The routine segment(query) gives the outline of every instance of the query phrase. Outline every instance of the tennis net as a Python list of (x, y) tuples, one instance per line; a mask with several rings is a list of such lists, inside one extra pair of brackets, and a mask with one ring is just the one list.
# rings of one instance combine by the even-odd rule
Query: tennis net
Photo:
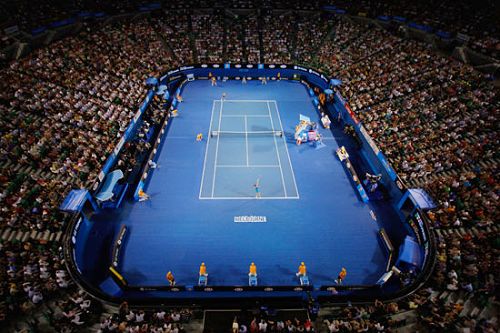
[(212, 131), (211, 133), (211, 137), (270, 137), (275, 136), (282, 137), (283, 135), (283, 131)]

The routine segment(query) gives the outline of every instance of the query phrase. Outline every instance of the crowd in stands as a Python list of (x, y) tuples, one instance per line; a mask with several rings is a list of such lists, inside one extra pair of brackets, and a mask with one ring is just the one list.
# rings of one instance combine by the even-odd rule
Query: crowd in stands
[(60, 249), (57, 245), (45, 243), (27, 242), (22, 243), (16, 242), (11, 242), (7, 243), (2, 243), (0, 249), (0, 293), (1, 297), (0, 310), (0, 318), (4, 319), (10, 314), (14, 312), (28, 314), (37, 305), (41, 304), (46, 298), (50, 298), (56, 291), (68, 288), (72, 283), (65, 269), (61, 256)]
[[(244, 316), (240, 319), (237, 315), (232, 322), (231, 333), (255, 333), (266, 332), (271, 333), (286, 332), (290, 333), (295, 332), (315, 332), (314, 323), (308, 318), (301, 320), (297, 318), (289, 319), (282, 319), (281, 316), (270, 316), (261, 310), (262, 314), (251, 318)], [(205, 332), (212, 333), (212, 332), (205, 327)]]
[(194, 59), (193, 54), (193, 50), (190, 44), (189, 27), (190, 14), (182, 12), (174, 16), (163, 16), (159, 19), (154, 20), (158, 27), (157, 34), (161, 35), (167, 49), (171, 50), (172, 56), (177, 60), (179, 64), (184, 63), (188, 64), (193, 62)]
[(476, 296), (481, 298), (494, 295), (495, 289), (495, 282), (494, 278), (498, 271), (497, 265), (499, 252), (496, 248), (497, 237), (496, 233), (480, 231), (476, 235), (470, 234), (465, 234), (461, 237), (455, 234), (439, 236), (438, 263), (437, 271), (433, 278), (434, 285), (451, 291), (455, 291), (460, 289), (470, 293), (475, 292)]
[[(402, 17), (419, 24), (429, 25), (436, 31), (441, 30), (453, 33), (462, 33), (473, 38), (468, 44), (481, 52), (500, 58), (500, 42), (498, 32), (498, 21), (496, 17), (495, 1), (488, 0), (470, 1), (465, 0), (440, 2), (426, 1), (394, 1), (386, 0), (374, 2), (368, 1), (320, 0), (306, 2), (297, 0), (290, 1), (264, 0), (257, 1), (243, 0), (229, 0), (225, 1), (205, 0), (190, 0), (188, 1), (168, 1), (168, 7), (177, 10), (189, 10), (193, 8), (223, 8), (252, 10), (258, 8), (270, 8), (286, 10), (317, 11), (325, 6), (332, 5), (345, 10), (350, 14), (375, 18), (382, 15)], [(36, 3), (24, 0), (2, 4), (0, 8), (2, 13), (1, 20), (16, 24), (26, 31), (42, 26), (47, 26), (54, 21), (65, 19), (73, 16), (83, 11), (102, 12), (113, 14), (136, 10), (143, 2), (137, 0), (119, 1), (93, 1), (81, 0), (66, 2), (54, 0), (48, 1), (40, 1)]]
[(225, 54), (224, 59), (228, 61), (226, 62), (239, 63), (243, 62), (244, 52), (243, 40), (244, 18), (235, 18), (230, 27), (226, 31), (226, 41)]
[[(1, 158), (0, 179), (1, 200), (0, 227), (6, 227), (25, 232), (59, 232), (68, 218), (57, 209), (66, 194), (73, 188), (89, 187), (96, 179), (97, 173), (127, 127), (146, 91), (144, 81), (148, 76), (171, 66), (167, 55), (160, 60), (155, 57), (164, 51), (153, 33), (156, 28), (147, 21), (140, 22), (115, 24), (104, 30), (87, 27), (75, 37), (70, 37), (35, 51), (27, 57), (0, 70), (1, 82), (0, 102), (2, 135), (0, 139)], [(49, 244), (35, 244), (29, 241), (24, 243), (2, 243), (2, 266), (1, 293), (9, 297), (8, 309), (12, 312), (31, 303), (38, 303), (44, 295), (58, 288), (56, 278), (66, 278), (63, 265), (57, 260), (58, 251)], [(133, 156), (127, 157), (127, 149), (121, 162), (130, 163)], [(141, 149), (142, 142), (134, 149)]]
[(391, 332), (391, 327), (395, 327), (399, 324), (388, 318), (390, 315), (398, 313), (399, 309), (398, 304), (394, 302), (386, 304), (376, 300), (374, 304), (369, 306), (349, 306), (339, 310), (335, 313), (322, 320), (326, 328), (326, 332), (332, 333), (341, 332)]
[(198, 52), (198, 61), (201, 63), (218, 63), (222, 62), (224, 50), (223, 47), (223, 43), (225, 36), (225, 28), (224, 17), (220, 15), (199, 14), (191, 16), (194, 36), (195, 34), (195, 48)]
[(246, 18), (246, 22), (244, 24), (244, 36), (245, 48), (247, 51), (247, 58), (246, 62), (251, 63), (261, 63), (260, 56), (260, 51), (259, 28), (258, 24), (259, 18), (253, 15)]
[(471, 1), (463, 0), (450, 2), (450, 1), (441, 2), (425, 1), (394, 1), (386, 0), (374, 2), (372, 1), (350, 1), (336, 0), (327, 2), (345, 10), (350, 14), (366, 16), (375, 18), (382, 15), (389, 16), (396, 16), (406, 18), (407, 20), (432, 27), (436, 31), (440, 30), (455, 33), (460, 33), (472, 37), (478, 45), (484, 46), (481, 49), (489, 53), (493, 52), (495, 57), (500, 57), (500, 42), (498, 28), (498, 19), (495, 14), (496, 8), (495, 2), (489, 0)]
[(5, 180), (2, 184), (2, 201), (8, 204), (3, 207), (0, 225), (28, 229), (36, 227), (35, 219), (42, 225), (39, 229), (49, 229), (56, 213), (57, 204), (71, 187), (84, 187), (95, 180), (99, 169), (127, 127), (146, 91), (144, 80), (147, 76), (158, 71), (169, 61), (167, 55), (156, 62), (152, 54), (162, 52), (160, 46), (151, 34), (154, 28), (145, 22), (120, 24), (107, 31), (87, 30), (75, 37), (70, 37), (51, 45), (50, 49), (39, 49), (26, 58), (12, 64), (0, 72), (1, 78), (0, 108), (2, 113), (1, 161), (10, 165), (18, 165), (26, 172), (13, 174), (12, 168), (3, 168), (0, 176)]
[(185, 333), (183, 325), (189, 321), (193, 312), (188, 309), (172, 310), (167, 312), (165, 309), (154, 311), (134, 310), (130, 309), (126, 301), (120, 305), (118, 314), (107, 317), (101, 321), (100, 326), (99, 333), (127, 332), (134, 333)]
[(322, 43), (332, 31), (331, 27), (332, 21), (328, 17), (324, 17), (318, 14), (312, 17), (300, 17), (296, 18), (296, 46), (293, 50), (293, 55), (298, 62), (312, 66), (317, 67), (318, 62), (317, 53)]
[(292, 61), (290, 48), (294, 47), (292, 41), (294, 36), (293, 31), (294, 27), (293, 22), (294, 17), (290, 15), (281, 15), (277, 17), (265, 16), (262, 23), (265, 28), (263, 32), (263, 37), (264, 63), (291, 63)]
[[(338, 55), (343, 46), (339, 43), (330, 54), (336, 54), (334, 61), (338, 70), (336, 76), (344, 79), (340, 91), (363, 122), (367, 131), (384, 152), (402, 179), (414, 185), (424, 186), (440, 204), (441, 208), (429, 214), (431, 219), (438, 227), (457, 226), (485, 226), (493, 224), (495, 217), (498, 213), (498, 180), (497, 176), (498, 138), (497, 123), (499, 102), (497, 90), (485, 77), (468, 66), (450, 58), (434, 54), (426, 45), (413, 41), (403, 40), (383, 32), (377, 32), (380, 42), (364, 37), (366, 49), (350, 59), (343, 59)], [(353, 36), (365, 36), (364, 27), (360, 26), (349, 31)]]
[[(47, 306), (46, 319), (49, 325), (59, 332), (72, 332), (76, 331), (80, 328), (87, 326), (97, 320), (98, 320), (101, 309), (99, 302), (95, 301), (85, 294), (82, 290), (76, 291), (71, 290), (62, 298), (54, 302), (52, 307)], [(39, 323), (35, 322), (31, 324), (35, 329)]]
[[(438, 331), (452, 327), (467, 327), (480, 332), (496, 331), (496, 324), (464, 313), (467, 302), (485, 306), (494, 302), (499, 250), (497, 227), (499, 185), (498, 154), (498, 91), (487, 78), (467, 65), (433, 51), (428, 45), (399, 37), (375, 26), (317, 14), (304, 15), (294, 14), (230, 17), (222, 14), (195, 14), (185, 10), (177, 15), (156, 14), (151, 17), (113, 22), (105, 26), (84, 24), (79, 34), (54, 42), (0, 68), (0, 227), (29, 232), (60, 232), (68, 218), (57, 209), (65, 195), (73, 188), (90, 188), (103, 164), (123, 133), (146, 93), (145, 79), (181, 64), (200, 62), (234, 62), (299, 63), (320, 69), (343, 82), (339, 90), (405, 183), (426, 188), (439, 206), (427, 214), (440, 235), (437, 271), (428, 288), (396, 304), (376, 304), (370, 307), (348, 307), (324, 323), (330, 331), (387, 331), (398, 324), (387, 318), (401, 309), (415, 310), (424, 325), (430, 330)], [(55, 324), (70, 328), (92, 322), (89, 301), (73, 286), (64, 267), (58, 242), (29, 240), (0, 243), (0, 322), (14, 312), (28, 313), (61, 290), (72, 290), (74, 299), (60, 303), (60, 311), (54, 311)], [(366, 11), (369, 16), (384, 14), (405, 16), (437, 27), (482, 37), (474, 42), (481, 48), (498, 49), (498, 41), (492, 32), (486, 36), (469, 22), (485, 12), (458, 13), (441, 9), (453, 7), (452, 3), (437, 4), (426, 2), (426, 11), (404, 1), (399, 5), (392, 1), (365, 10), (364, 4), (344, 4), (351, 11)], [(101, 325), (102, 332), (183, 332), (176, 314), (131, 312), (126, 310), (117, 317), (107, 318)], [(74, 12), (74, 8), (59, 7), (57, 1), (36, 3), (21, 0), (19, 7), (5, 7), (20, 26), (30, 29)], [(141, 137), (125, 146), (118, 165), (128, 175), (133, 173), (135, 164), (152, 148), (143, 138), (160, 123), (163, 116), (161, 102), (156, 100), (141, 125)], [(115, 2), (76, 1), (76, 8), (119, 12), (135, 6), (133, 1)], [(307, 331), (306, 323), (267, 322), (268, 331), (287, 331), (290, 324), (297, 331)], [(298, 1), (283, 1), (272, 5), (282, 8), (301, 6)], [(249, 331), (261, 322), (238, 323), (238, 331), (244, 325)], [(460, 295), (451, 300), (439, 297), (444, 291)], [(232, 1), (230, 6), (254, 6), (248, 1)], [(457, 17), (464, 18), (452, 30)], [(205, 1), (203, 6), (212, 7), (212, 1)], [(318, 1), (303, 6), (320, 6)], [(2, 47), (9, 40), (2, 38)]]
[[(457, 233), (441, 234), (438, 240), (438, 260), (436, 272), (431, 278), (428, 288), (420, 290), (417, 295), (412, 297), (408, 305), (417, 311), (419, 319), (429, 330), (437, 332), (455, 329), (468, 329), (481, 332), (496, 332), (499, 324), (491, 317), (487, 315), (481, 315), (481, 312), (486, 311), (496, 302), (495, 293), (499, 283), (494, 279), (498, 274), (499, 247), (497, 231), (485, 231), (481, 230), (462, 234)], [(475, 304), (474, 308), (470, 306), (471, 303)], [(438, 292), (445, 290), (444, 294)]]

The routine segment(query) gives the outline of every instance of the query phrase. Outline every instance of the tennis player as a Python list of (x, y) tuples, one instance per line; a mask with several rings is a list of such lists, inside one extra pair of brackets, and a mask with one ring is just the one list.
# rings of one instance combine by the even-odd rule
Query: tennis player
[(198, 133), (196, 137), (196, 141), (198, 141), (198, 142), (203, 140), (203, 135), (202, 133)]
[(255, 189), (255, 197), (257, 198), (261, 198), (260, 185), (260, 178), (257, 178), (256, 183), (253, 185)]

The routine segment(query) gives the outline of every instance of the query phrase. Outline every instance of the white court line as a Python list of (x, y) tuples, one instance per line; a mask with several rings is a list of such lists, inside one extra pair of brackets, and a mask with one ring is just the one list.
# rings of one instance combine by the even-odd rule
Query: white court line
[(270, 100), (229, 100), (227, 99), (223, 101), (228, 102), (264, 102), (262, 103), (270, 102)]
[[(214, 196), (215, 184), (216, 175), (217, 165), (218, 152), (219, 142), (219, 138), (220, 136), (218, 134), (217, 139), (215, 155), (214, 168), (212, 184), (212, 189), (211, 194), (212, 198)], [(224, 100), (220, 99), (221, 104), (219, 117), (218, 128), (217, 130), (219, 131), (220, 129), (222, 117), (223, 105)]]
[[(298, 198), (299, 196), (299, 194), (297, 185), (293, 169), (293, 165), (292, 165), (289, 153), (287, 146), (286, 140), (284, 135), (283, 134), (282, 139), (284, 143), (286, 152), (288, 157), (289, 163), (292, 173), (292, 177), (297, 195)], [(280, 113), (276, 102), (275, 100), (271, 102), (274, 102), (276, 110), (280, 124), (282, 130), (283, 130), (283, 126), (281, 120)]]
[(217, 165), (218, 168), (250, 168), (254, 167), (259, 168), (278, 168), (281, 166), (277, 165)]
[(200, 187), (199, 198), (201, 199), (204, 180), (206, 163), (207, 159), (208, 151), (210, 140), (210, 136), (212, 125), (213, 117), (213, 113), (215, 108), (215, 104), (216, 100), (214, 100), (213, 103), (211, 116), (210, 121), (209, 130), (209, 134), (207, 140), (205, 155), (202, 173), (202, 175)]
[(170, 138), (168, 139), (184, 140), (186, 139), (195, 140), (195, 136), (172, 136), (167, 138)]
[[(280, 168), (280, 172), (282, 173), (282, 179), (283, 187), (285, 191), (283, 171), (279, 155), (277, 150), (279, 165), (217, 165), (219, 137), (218, 137), (216, 148), (216, 154), (214, 164), (214, 176), (212, 182), (212, 192), (211, 196), (201, 197), (202, 192), (204, 176), (205, 171), (209, 145), (210, 139), (210, 135), (207, 141), (207, 145), (202, 175), (202, 183), (200, 187), (200, 192), (199, 199), (202, 200), (279, 200), (300, 199), (300, 198), (288, 150), (285, 136), (283, 139), (290, 167), (292, 171), (292, 176), (297, 196), (289, 196), (285, 192), (285, 196), (273, 197), (265, 197), (257, 198), (253, 196), (245, 197), (218, 197), (214, 196), (216, 173), (216, 169), (220, 167), (235, 168), (249, 168), (253, 167), (272, 168)], [(269, 116), (261, 116), (266, 118), (270, 117), (273, 123), (269, 102), (275, 103), (275, 106), (281, 128), (283, 129), (278, 107), (275, 100), (229, 100), (233, 102), (262, 102), (267, 103), (267, 105)], [(220, 107), (219, 122), (219, 130), (221, 123), (221, 118), (227, 116), (222, 116), (223, 110), (223, 102), (227, 102), (228, 100), (220, 100), (221, 105)], [(219, 101), (218, 99), (213, 101), (212, 113), (210, 123), (210, 131), (212, 131), (213, 119), (213, 114), (215, 110), (215, 103)], [(276, 138), (274, 138), (275, 142), (277, 146)], [(274, 130), (274, 125), (272, 122), (272, 126)], [(249, 118), (249, 115), (245, 116)]]
[(247, 118), (245, 115), (244, 119), (245, 131), (245, 135), (246, 153), (246, 165), (249, 166), (249, 157), (248, 144), (248, 140), (247, 123)]
[(253, 196), (249, 197), (245, 197), (241, 196), (243, 197), (201, 197), (200, 200), (243, 200), (241, 199), (250, 200), (282, 200), (295, 199), (299, 199), (301, 198), (297, 196), (277, 197), (260, 197), (260, 198)]
[(225, 118), (233, 118), (231, 117), (238, 118), (246, 117), (255, 118), (268, 118), (268, 115), (226, 115), (222, 117)]
[[(276, 137), (276, 136), (273, 135), (273, 138), (275, 146), (276, 151), (276, 155), (278, 159), (278, 163), (280, 167), (280, 169), (282, 184), (284, 190), (285, 196), (286, 197), (288, 196), (285, 184), (283, 172), (281, 165)], [(267, 102), (267, 106), (271, 123), (272, 131), (274, 131), (275, 130), (274, 125), (272, 118), (271, 111), (269, 104), (269, 102)]]

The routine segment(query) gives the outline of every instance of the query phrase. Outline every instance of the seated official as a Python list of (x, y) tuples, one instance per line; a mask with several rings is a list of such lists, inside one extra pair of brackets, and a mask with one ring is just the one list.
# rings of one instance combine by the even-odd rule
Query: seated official
[(247, 275), (252, 276), (257, 276), (257, 269), (256, 265), (252, 262), (249, 269), (249, 274)]
[(208, 276), (207, 272), (206, 271), (206, 266), (204, 262), (202, 262), (200, 266), (199, 273), (200, 276)]

